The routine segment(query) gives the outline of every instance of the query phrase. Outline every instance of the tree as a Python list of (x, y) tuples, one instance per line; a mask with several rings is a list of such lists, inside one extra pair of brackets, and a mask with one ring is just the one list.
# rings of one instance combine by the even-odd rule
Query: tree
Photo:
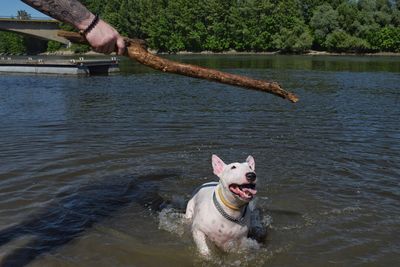
[[(343, 52), (347, 51), (358, 52), (383, 49), (385, 51), (398, 51), (396, 29), (400, 27), (400, 1), (384, 0), (203, 0), (196, 1), (184, 0), (81, 0), (84, 4), (111, 24), (122, 34), (131, 37), (145, 39), (150, 47), (161, 52), (198, 51), (209, 50), (217, 52), (233, 49), (240, 51), (278, 51), (293, 53), (300, 53), (312, 48)], [(17, 17), (26, 18), (26, 13), (20, 12)], [(55, 49), (54, 44), (50, 43), (48, 49)], [(88, 47), (83, 47), (76, 50), (84, 51)]]
[(31, 15), (29, 14), (24, 10), (21, 10), (17, 11), (17, 17), (15, 17), (19, 20), (29, 20), (31, 19)]
[(348, 33), (352, 35), (354, 35), (359, 27), (360, 23), (358, 22), (359, 12), (356, 2), (344, 1), (337, 7), (338, 17), (339, 27)]
[(348, 34), (342, 30), (336, 30), (329, 34), (326, 39), (324, 43), (324, 47), (329, 51), (340, 52), (358, 52), (358, 53), (370, 51), (371, 50), (371, 46), (366, 40), (352, 36)]
[(331, 5), (327, 3), (319, 6), (314, 10), (313, 15), (310, 21), (310, 25), (314, 33), (314, 39), (316, 47), (322, 47), (326, 39), (327, 35), (331, 33), (339, 28), (338, 16), (339, 16), (337, 11), (333, 9)]
[(290, 29), (286, 28), (282, 28), (279, 33), (274, 35), (274, 46), (282, 52), (301, 53), (308, 51), (311, 48), (313, 39), (309, 29), (304, 23), (298, 22), (300, 23), (296, 25)]
[(381, 28), (378, 32), (372, 33), (370, 34), (368, 39), (373, 46), (379, 50), (383, 51), (387, 51), (400, 52), (400, 28), (398, 27), (386, 26), (388, 27)]
[(54, 52), (58, 50), (64, 46), (60, 43), (55, 41), (49, 41), (47, 44), (47, 51), (50, 52)]
[(26, 52), (26, 46), (24, 40), (24, 38), (20, 35), (14, 33), (8, 32), (0, 32), (0, 53), (19, 54), (27, 53)]
[(325, 1), (321, 0), (304, 0), (299, 2), (301, 2), (301, 4), (302, 16), (307, 24), (309, 23), (311, 18), (313, 14), (313, 11), (316, 7), (321, 5)]

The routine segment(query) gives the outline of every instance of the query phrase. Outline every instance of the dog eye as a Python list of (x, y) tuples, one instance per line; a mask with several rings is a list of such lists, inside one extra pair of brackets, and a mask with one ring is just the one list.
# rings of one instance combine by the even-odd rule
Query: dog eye
[(236, 169), (236, 166), (232, 166), (231, 169)]

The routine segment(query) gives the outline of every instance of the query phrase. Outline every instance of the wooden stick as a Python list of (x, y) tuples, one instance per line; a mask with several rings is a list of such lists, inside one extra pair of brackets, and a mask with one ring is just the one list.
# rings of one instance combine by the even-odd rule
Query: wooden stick
[[(295, 94), (285, 91), (278, 83), (254, 79), (244, 76), (227, 73), (212, 69), (189, 64), (185, 64), (165, 59), (148, 52), (145, 41), (138, 39), (134, 39), (124, 38), (127, 47), (125, 56), (135, 60), (142, 64), (161, 71), (193, 77), (246, 88), (270, 93), (289, 100), (295, 104), (299, 99)], [(78, 33), (65, 31), (59, 31), (58, 35), (67, 39), (74, 43), (88, 44), (85, 38)]]

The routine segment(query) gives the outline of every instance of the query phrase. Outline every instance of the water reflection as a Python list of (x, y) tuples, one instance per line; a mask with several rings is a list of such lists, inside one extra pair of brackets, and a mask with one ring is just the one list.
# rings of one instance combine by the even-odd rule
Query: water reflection
[(56, 198), (50, 206), (44, 207), (42, 212), (29, 216), (32, 217), (10, 227), (0, 230), (0, 247), (13, 240), (27, 235), (31, 237), (28, 243), (6, 255), (0, 263), (0, 267), (21, 267), (26, 265), (41, 255), (52, 251), (68, 243), (81, 236), (84, 231), (116, 213), (117, 211), (133, 202), (136, 202), (153, 211), (159, 211), (165, 202), (157, 193), (156, 187), (156, 183), (168, 178), (177, 177), (176, 173), (169, 173), (164, 171), (158, 174), (149, 174), (136, 177), (138, 178), (124, 177), (115, 177), (94, 185), (87, 186), (79, 188), (74, 192), (65, 192)]
[(292, 55), (288, 56), (276, 55), (188, 55), (178, 56), (165, 56), (172, 59), (180, 61), (214, 68), (231, 69), (265, 69), (286, 70), (290, 69), (324, 71), (340, 71), (363, 72), (373, 72), (377, 71), (396, 72), (400, 72), (400, 57), (380, 56), (379, 57), (369, 56), (362, 57), (356, 56), (296, 56)]

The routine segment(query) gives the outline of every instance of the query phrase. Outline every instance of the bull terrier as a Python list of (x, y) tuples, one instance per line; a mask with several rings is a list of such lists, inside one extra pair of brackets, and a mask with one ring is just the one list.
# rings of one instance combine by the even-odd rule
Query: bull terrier
[(186, 219), (191, 223), (193, 237), (200, 254), (205, 257), (209, 257), (211, 253), (206, 240), (212, 241), (216, 246), (225, 251), (229, 251), (240, 245), (247, 240), (248, 235), (251, 225), (251, 219), (250, 217), (251, 209), (247, 206), (256, 194), (256, 184), (257, 180), (255, 170), (255, 162), (253, 156), (248, 156), (245, 163), (237, 163), (225, 164), (217, 155), (212, 155), (212, 165), (214, 174), (219, 177), (219, 182), (206, 183), (198, 188), (192, 198), (188, 202), (185, 215)]

